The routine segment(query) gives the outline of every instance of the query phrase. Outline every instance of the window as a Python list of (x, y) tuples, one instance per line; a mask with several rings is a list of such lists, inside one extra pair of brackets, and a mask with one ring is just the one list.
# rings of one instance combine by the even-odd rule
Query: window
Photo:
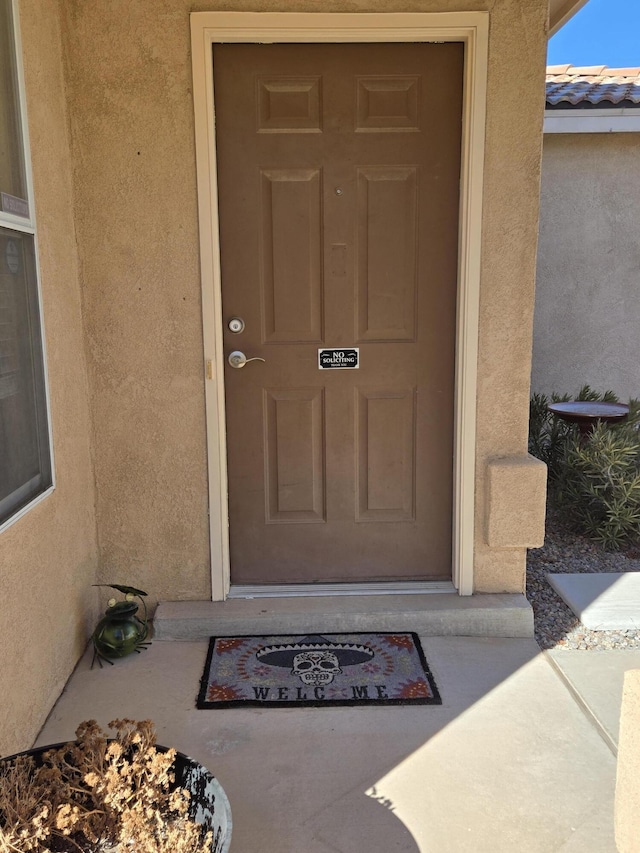
[(28, 166), (28, 153), (17, 49), (17, 10), (11, 0), (0, 0), (0, 527), (14, 519), (38, 497), (52, 487), (52, 472), (35, 244), (35, 232)]

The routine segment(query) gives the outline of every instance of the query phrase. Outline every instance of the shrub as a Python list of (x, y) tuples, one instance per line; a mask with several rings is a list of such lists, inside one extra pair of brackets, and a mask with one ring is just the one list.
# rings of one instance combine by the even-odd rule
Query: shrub
[(547, 410), (549, 402), (559, 402), (571, 399), (568, 395), (553, 394), (551, 398), (541, 394), (534, 394), (531, 399), (530, 408), (529, 435), (529, 452), (547, 464), (549, 483), (556, 478), (566, 443), (577, 431), (576, 427), (561, 420)]
[[(636, 400), (629, 400), (630, 411), (628, 421), (616, 425), (598, 424), (587, 442), (581, 443), (577, 427), (567, 424), (547, 411), (548, 398), (543, 395), (534, 395), (531, 401), (530, 420), (529, 451), (548, 465), (549, 477), (549, 500), (559, 511), (563, 520), (609, 548), (618, 549), (623, 543), (640, 537), (640, 403)], [(618, 398), (610, 390), (601, 395), (585, 385), (574, 399), (618, 402)], [(572, 398), (553, 394), (551, 402), (564, 401)]]
[(584, 445), (574, 438), (566, 444), (564, 456), (553, 489), (556, 506), (565, 513), (567, 520), (608, 548), (618, 549), (624, 541), (635, 539), (640, 535), (640, 435), (635, 429), (615, 430), (600, 423)]

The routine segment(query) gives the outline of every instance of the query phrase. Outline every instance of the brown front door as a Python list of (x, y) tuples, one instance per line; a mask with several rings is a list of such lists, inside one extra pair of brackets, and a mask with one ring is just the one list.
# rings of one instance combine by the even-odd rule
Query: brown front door
[[(214, 57), (225, 359), (234, 351), (265, 359), (234, 368), (225, 362), (232, 583), (249, 584), (451, 579), (454, 369), (463, 45), (451, 44), (218, 45)], [(234, 334), (228, 326), (234, 316), (243, 320), (245, 330)], [(319, 363), (352, 365), (357, 357), (358, 367), (320, 369)]]

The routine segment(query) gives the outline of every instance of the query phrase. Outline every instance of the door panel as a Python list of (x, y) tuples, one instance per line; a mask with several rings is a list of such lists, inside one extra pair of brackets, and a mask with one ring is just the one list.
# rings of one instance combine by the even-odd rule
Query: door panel
[(265, 423), (267, 523), (325, 521), (324, 443), (325, 439), (323, 393), (321, 388), (303, 389), (265, 390)]
[[(454, 365), (463, 48), (462, 44), (216, 45), (214, 64), (225, 353), (238, 349), (264, 360), (225, 370), (232, 583), (297, 583), (413, 579), (448, 579), (451, 575)], [(358, 369), (318, 369), (318, 348), (360, 348)], [(242, 334), (231, 334), (226, 324), (235, 315), (246, 321)]]
[(358, 317), (359, 321), (358, 340), (399, 340), (413, 341), (415, 336), (416, 272), (417, 176), (415, 167), (375, 167), (358, 170)]
[(320, 341), (322, 337), (322, 232), (321, 223), (320, 170), (273, 170), (262, 172), (262, 263), (264, 338), (266, 342), (285, 342)]
[(358, 512), (355, 520), (385, 522), (415, 520), (415, 396), (414, 389), (384, 391), (376, 389), (371, 391), (359, 389), (358, 401), (356, 446), (358, 470)]

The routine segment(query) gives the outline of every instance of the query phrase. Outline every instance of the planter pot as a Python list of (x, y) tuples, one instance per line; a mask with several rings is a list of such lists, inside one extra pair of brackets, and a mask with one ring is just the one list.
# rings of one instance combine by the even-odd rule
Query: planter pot
[[(177, 752), (173, 767), (175, 781), (172, 788), (184, 788), (191, 793), (189, 812), (191, 818), (213, 832), (214, 841), (210, 853), (228, 853), (231, 840), (232, 820), (229, 802), (224, 790), (218, 781), (205, 767), (184, 754)], [(45, 752), (63, 747), (64, 742), (31, 749), (0, 759), (0, 763), (16, 758), (19, 754), (32, 756), (37, 766), (41, 764)], [(168, 747), (156, 744), (155, 748), (160, 752), (168, 752)]]
[[(175, 778), (175, 786), (187, 789), (191, 793), (190, 808), (190, 817), (213, 831), (214, 842), (210, 853), (227, 853), (231, 842), (232, 822), (230, 805), (224, 789), (213, 775), (202, 765), (178, 751), (174, 762)], [(166, 751), (166, 747), (157, 746), (158, 751)]]

